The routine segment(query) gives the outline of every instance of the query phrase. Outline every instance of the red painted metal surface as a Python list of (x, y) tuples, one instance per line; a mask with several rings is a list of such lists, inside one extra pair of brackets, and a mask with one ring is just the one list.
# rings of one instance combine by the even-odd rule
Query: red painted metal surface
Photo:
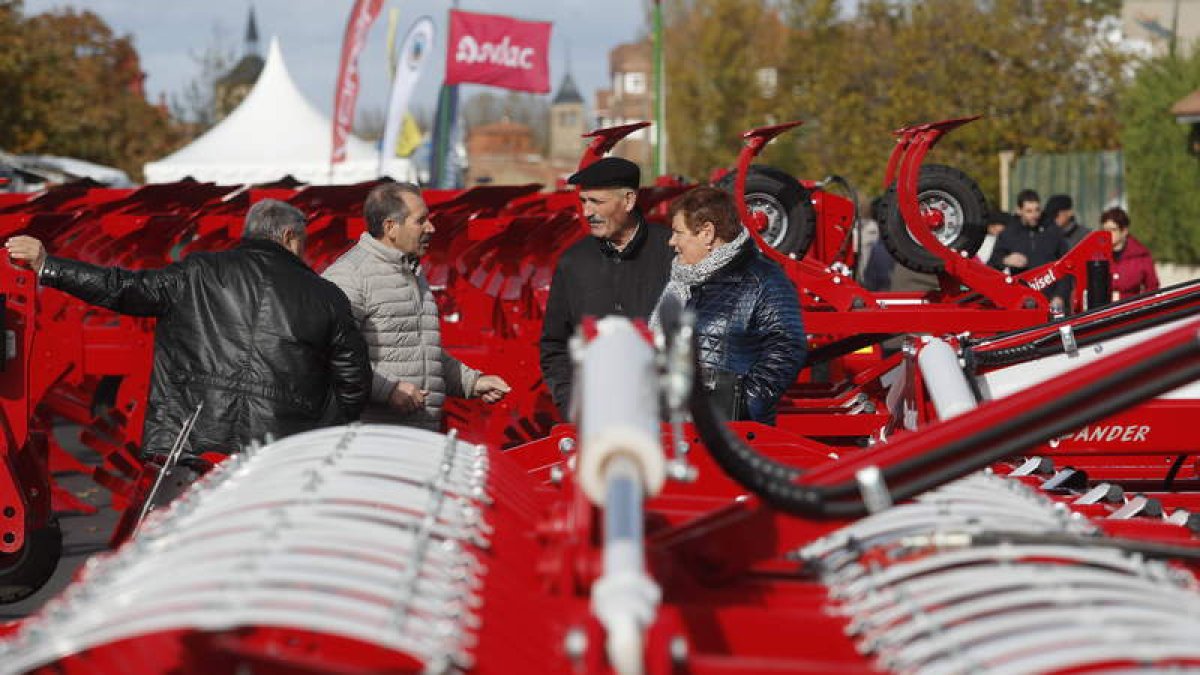
[[(1158, 398), (1129, 409), (1112, 383), (1124, 373), (1138, 373), (1122, 387), (1147, 387), (1192, 367), (1180, 354), (1163, 363), (1154, 359), (1195, 342), (1194, 324), (1009, 399), (991, 402), (962, 417), (938, 423), (911, 354), (885, 355), (875, 343), (853, 344), (801, 377), (781, 402), (778, 428), (735, 422), (735, 435), (769, 458), (803, 472), (796, 485), (821, 492), (836, 509), (819, 517), (800, 517), (773, 509), (722, 472), (691, 425), (684, 428), (697, 478), (674, 482), (646, 504), (646, 560), (664, 596), (647, 634), (644, 672), (875, 672), (888, 666), (850, 636), (834, 583), (806, 564), (802, 551), (860, 522), (850, 507), (860, 499), (859, 471), (879, 468), (889, 491), (906, 496), (984, 467), (1006, 484), (1026, 486), (1113, 537), (1195, 548), (1200, 522), (1200, 463), (1190, 449), (1190, 419), (1200, 401)], [(424, 265), (443, 315), (443, 341), (455, 355), (479, 369), (502, 374), (514, 389), (498, 406), (449, 400), (446, 422), (466, 439), (489, 446), (492, 541), (473, 669), (482, 672), (611, 672), (603, 650), (604, 629), (590, 611), (590, 592), (601, 572), (600, 517), (575, 484), (576, 430), (561, 420), (541, 382), (536, 343), (557, 254), (586, 234), (573, 191), (539, 192), (533, 185), (425, 193), (437, 231)], [(0, 471), (0, 515), (0, 556), (20, 551), (26, 533), (48, 522), (51, 505), (70, 506), (67, 494), (53, 491), (48, 467), (89, 471), (123, 509), (142, 476), (137, 459), (154, 323), (115, 316), (34, 284), (31, 274), (0, 263), (0, 289), (17, 351), (0, 374), (0, 407), (6, 432)], [(1074, 305), (1080, 305), (1086, 261), (1112, 256), (1106, 239), (1095, 234), (1057, 263), (1013, 279), (946, 249), (933, 234), (936, 218), (920, 211), (915, 192), (921, 164), (943, 135), (970, 118), (902, 128), (888, 163), (887, 184), (896, 183), (900, 210), (915, 239), (946, 263), (940, 290), (926, 294), (868, 293), (843, 272), (855, 263), (844, 245), (854, 209), (847, 200), (819, 190), (813, 196), (819, 231), (815, 247), (800, 260), (766, 249), (799, 287), (812, 351), (872, 335), (938, 334), (979, 353), (1023, 350), (1070, 325), (1077, 338), (1134, 331), (1165, 316), (1186, 320), (1200, 310), (1200, 289), (1184, 287), (1050, 325), (1038, 283), (1074, 276)], [(241, 220), (252, 201), (269, 196), (294, 203), (311, 217), (308, 263), (322, 270), (364, 230), (359, 207), (372, 185), (251, 189), (183, 183), (124, 191), (68, 187), (0, 205), (0, 238), (23, 232), (44, 239), (52, 253), (134, 268), (159, 267), (192, 252), (228, 248), (239, 238)], [(256, 672), (325, 672), (410, 671), (424, 666), (410, 656), (361, 642), (267, 625), (241, 629), (150, 634), (66, 657), (45, 672), (126, 672), (134, 662), (145, 672), (208, 672), (248, 666)], [(793, 123), (747, 132), (735, 186), (744, 219), (759, 244), (759, 217), (747, 211), (742, 195), (748, 165), (771, 139), (798, 125)], [(103, 466), (89, 470), (68, 456), (47, 432), (56, 419), (81, 424), (83, 442), (104, 456)], [(936, 545), (903, 549), (894, 543), (844, 553), (882, 571), (939, 553)], [(1064, 426), (1056, 405), (1082, 391), (1121, 404), (1078, 427)], [(638, 203), (659, 220), (683, 186), (669, 182), (642, 190)], [(579, 165), (585, 167), (643, 124), (598, 131)], [(1102, 480), (1124, 488), (1116, 497), (1081, 502)], [(1064, 488), (1057, 484), (1068, 466), (1083, 473)], [(935, 449), (963, 444), (963, 455), (934, 456)], [(1019, 417), (1029, 428), (988, 433)], [(1196, 666), (1196, 657), (1154, 663)], [(1195, 561), (1180, 557), (1177, 569), (1194, 570)]]

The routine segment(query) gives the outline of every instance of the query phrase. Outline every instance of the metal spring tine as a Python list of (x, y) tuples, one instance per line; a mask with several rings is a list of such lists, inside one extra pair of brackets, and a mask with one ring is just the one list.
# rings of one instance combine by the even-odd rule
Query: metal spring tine
[(942, 532), (996, 530), (1031, 532), (1060, 532), (1065, 529), (1061, 520), (1027, 518), (1025, 514), (1009, 513), (985, 509), (963, 508), (959, 509), (906, 509), (891, 517), (858, 527), (844, 538), (830, 541), (825, 549), (807, 549), (803, 556), (808, 559), (818, 559), (853, 544), (859, 548), (882, 544), (925, 533), (932, 534)]
[(887, 663), (906, 669), (917, 669), (923, 674), (934, 675), (963, 672), (963, 666), (971, 668), (970, 672), (992, 672), (998, 665), (1020, 653), (1050, 653), (1067, 646), (1085, 646), (1092, 650), (1120, 645), (1126, 657), (1140, 650), (1143, 642), (1172, 641), (1192, 656), (1200, 656), (1195, 637), (1200, 625), (1192, 624), (1184, 626), (1172, 625), (1168, 615), (1132, 611), (1108, 612), (1088, 615), (1081, 621), (1077, 610), (1060, 610), (1031, 617), (1027, 625), (1021, 626), (1019, 617), (1007, 617), (1005, 628), (1008, 632), (990, 639), (972, 639), (961, 631), (944, 634), (956, 640), (953, 650), (940, 649), (941, 645), (934, 645), (933, 649), (912, 650), (915, 655), (929, 652), (928, 656), (913, 658), (907, 655), (882, 659)]
[[(102, 561), (88, 564), (80, 581), (47, 607), (41, 618), (24, 625), (17, 640), (6, 644), (6, 664), (19, 662), (33, 668), (66, 653), (135, 634), (131, 631), (167, 626), (216, 628), (260, 623), (341, 632), (408, 652), (430, 664), (469, 665), (478, 624), (479, 591), (487, 568), (470, 542), (485, 543), (492, 529), (479, 501), (453, 491), (456, 482), (474, 491), (489, 480), (485, 448), (458, 443), (454, 437), (359, 425), (285, 439), (262, 448), (251, 447), (219, 466), (165, 512), (153, 514), (130, 543)], [(344, 487), (362, 469), (383, 467), (373, 487), (426, 482), (426, 488), (404, 488), (411, 498), (399, 498), (395, 489), (370, 494), (383, 509), (355, 508)], [(442, 441), (443, 453), (430, 462), (379, 462), (374, 447), (394, 437), (404, 444)], [(275, 487), (267, 475), (303, 479), (303, 493), (271, 501), (260, 498)], [(352, 552), (382, 540), (391, 548), (375, 558), (355, 557)], [(210, 575), (162, 574), (161, 569), (185, 570), (201, 559)], [(386, 629), (398, 619), (421, 618), (406, 622), (403, 631)], [(280, 460), (300, 447), (300, 459)], [(379, 598), (379, 604), (362, 603), (363, 596)]]
[(1083, 566), (1060, 565), (1045, 563), (999, 563), (953, 568), (933, 574), (911, 578), (878, 590), (873, 597), (848, 601), (844, 606), (855, 614), (866, 614), (880, 610), (878, 603), (887, 600), (886, 589), (902, 589), (930, 605), (950, 603), (981, 593), (997, 592), (1015, 586), (1039, 587), (1058, 584), (1102, 584), (1110, 586), (1124, 586), (1132, 589), (1162, 587), (1166, 593), (1177, 593), (1184, 588), (1171, 576), (1156, 578), (1112, 572), (1108, 570)]
[[(83, 645), (107, 642), (120, 637), (125, 632), (149, 632), (166, 629), (180, 625), (198, 625), (219, 628), (258, 623), (285, 625), (291, 622), (294, 608), (239, 614), (233, 614), (201, 608), (173, 607), (168, 615), (132, 616), (126, 631), (112, 622), (95, 623), (94, 629), (50, 640), (44, 639), (32, 647), (33, 654), (23, 660), (33, 666), (78, 650)], [(395, 636), (383, 643), (389, 646), (411, 652), (418, 656), (434, 656), (433, 652), (445, 651), (446, 637), (427, 630), (422, 622), (413, 632)], [(307, 614), (313, 626), (369, 638), (379, 621), (345, 621), (343, 617), (330, 612)], [(20, 668), (21, 673), (29, 668)]]
[[(391, 579), (396, 573), (408, 572), (401, 564), (386, 566), (349, 559), (332, 559), (327, 556), (300, 556), (289, 554), (272, 557), (255, 553), (239, 555), (212, 556), (206, 568), (211, 574), (232, 573), (245, 570), (249, 561), (257, 576), (250, 580), (237, 582), (239, 587), (247, 588), (276, 579), (285, 572), (316, 568), (331, 574), (337, 573), (347, 575), (347, 579), (333, 577), (328, 580), (330, 584), (368, 587), (372, 579), (380, 579), (381, 589), (393, 583)], [(233, 585), (203, 577), (186, 581), (171, 579), (161, 581), (137, 579), (136, 574), (142, 566), (134, 566), (129, 573), (103, 587), (106, 592), (124, 595), (152, 596), (159, 590), (177, 589), (181, 592), (194, 587), (222, 589)], [(430, 589), (449, 587), (471, 589), (479, 584), (462, 581), (473, 577), (466, 574), (460, 577), (451, 575), (444, 567), (436, 570), (428, 565), (417, 571)], [(183, 572), (200, 564), (188, 563), (186, 555), (181, 561), (167, 559), (162, 563), (172, 563), (171, 569)]]
[(1194, 636), (1171, 636), (1143, 635), (1141, 640), (1128, 640), (1118, 643), (1092, 643), (1081, 645), (1061, 645), (1052, 650), (1033, 653), (1018, 653), (1001, 663), (990, 665), (988, 672), (994, 675), (1014, 675), (1026, 673), (1038, 673), (1080, 669), (1092, 664), (1132, 661), (1141, 665), (1122, 671), (1105, 667), (1104, 672), (1114, 675), (1119, 672), (1129, 675), (1151, 671), (1174, 673), (1194, 672), (1195, 664), (1189, 666), (1179, 665), (1179, 661), (1200, 661), (1200, 651), (1197, 647)]
[(449, 473), (453, 466), (452, 457), (457, 438), (455, 431), (447, 435), (443, 453), (442, 474), (434, 478), (430, 486), (430, 504), (426, 511), (426, 516), (422, 521), (413, 550), (413, 556), (406, 572), (401, 578), (399, 595), (394, 603), (390, 628), (395, 631), (404, 628), (410, 613), (409, 605), (417, 591), (419, 580), (417, 571), (423, 565), (431, 528), (444, 500), (444, 493), (439, 491), (441, 476)]
[[(807, 559), (817, 559), (829, 554), (836, 549), (845, 547), (849, 541), (859, 541), (872, 536), (874, 532), (886, 530), (894, 523), (904, 523), (907, 527), (915, 517), (930, 518), (929, 529), (936, 529), (945, 515), (994, 515), (1001, 518), (1007, 518), (1019, 515), (1027, 515), (1029, 520), (1036, 522), (1043, 521), (1048, 524), (1060, 525), (1065, 521), (1057, 509), (1022, 508), (1013, 505), (1013, 500), (1007, 498), (1003, 505), (989, 504), (964, 504), (960, 507), (957, 502), (930, 502), (906, 504), (872, 515), (821, 539), (801, 549), (800, 555)], [(1087, 525), (1074, 527), (1085, 530)], [(1004, 529), (1015, 529), (1011, 524)]]
[[(182, 619), (172, 615), (186, 607), (206, 608), (234, 615), (250, 616), (272, 611), (274, 606), (286, 606), (294, 615), (290, 620), (292, 624), (310, 622), (323, 612), (357, 613), (373, 628), (387, 619), (386, 596), (374, 594), (375, 587), (314, 585), (308, 577), (285, 577), (268, 586), (256, 586), (244, 590), (244, 603), (232, 611), (227, 601), (229, 593), (204, 586), (182, 589), (175, 595), (158, 594), (151, 596), (140, 594), (131, 595), (129, 600), (139, 604), (106, 611), (84, 607), (78, 608), (69, 621), (60, 622), (55, 630), (61, 635), (83, 635), (90, 631), (103, 630), (112, 623), (130, 624), (156, 616), (163, 625), (182, 625)], [(439, 617), (461, 621), (465, 627), (477, 626), (478, 620), (473, 611), (479, 601), (472, 595), (461, 593), (425, 593), (411, 601), (411, 611), (424, 617)], [(363, 596), (377, 598), (376, 602), (363, 602)], [(278, 602), (285, 597), (287, 602)]]
[(152, 508), (154, 499), (157, 495), (165, 478), (176, 464), (185, 442), (203, 408), (203, 401), (201, 401), (193, 412), (185, 421), (170, 450), (162, 468), (160, 469), (140, 511), (137, 519), (133, 527), (135, 533)]
[[(1053, 570), (1045, 566), (1032, 566), (1018, 565), (1001, 578), (988, 578), (994, 576), (991, 571), (973, 575), (961, 572), (950, 575), (940, 575), (931, 582), (907, 584), (892, 590), (918, 599), (921, 610), (934, 611), (938, 608), (976, 602), (980, 598), (1032, 591), (1045, 597), (1062, 589), (1094, 589), (1148, 596), (1158, 595), (1168, 599), (1178, 597), (1181, 590), (1178, 586), (1152, 582), (1136, 577), (1080, 567), (1063, 567)], [(881, 604), (878, 599), (884, 594), (877, 594), (877, 598), (849, 608), (856, 621), (865, 627), (890, 625), (903, 618), (894, 605)]]
[[(314, 518), (329, 517), (362, 517), (387, 522), (403, 522), (422, 512), (428, 501), (428, 490), (409, 487), (388, 492), (381, 484), (363, 483), (356, 492), (351, 484), (320, 481), (321, 495), (316, 494), (315, 487), (304, 494), (294, 495), (273, 492), (243, 500), (241, 504), (231, 502), (227, 505), (210, 504), (203, 515), (206, 520), (217, 521), (214, 525), (252, 519), (256, 513), (285, 506), (292, 510), (303, 509)], [(478, 516), (461, 508), (462, 502), (455, 500), (455, 507), (441, 514), (441, 522), (448, 526), (460, 525), (468, 521), (467, 515)]]
[(1013, 589), (1002, 593), (980, 597), (956, 605), (942, 606), (925, 603), (910, 616), (901, 616), (899, 611), (893, 611), (875, 629), (864, 635), (862, 643), (864, 650), (872, 651), (883, 648), (893, 648), (929, 637), (931, 633), (940, 633), (973, 619), (985, 616), (1024, 611), (1028, 608), (1049, 605), (1091, 611), (1115, 605), (1138, 607), (1168, 612), (1178, 611), (1178, 595), (1143, 593), (1107, 588), (1051, 587), (1032, 589)]
[(1004, 545), (975, 547), (942, 552), (913, 561), (892, 565), (879, 574), (849, 584), (846, 591), (850, 596), (860, 595), (866, 586), (885, 586), (898, 583), (908, 578), (931, 574), (941, 569), (971, 564), (984, 568), (1002, 566), (1009, 570), (1014, 559), (1038, 557), (1074, 561), (1126, 572), (1133, 575), (1155, 577), (1162, 576), (1161, 564), (1144, 560), (1139, 556), (1130, 556), (1119, 550), (1103, 547), (1103, 539), (1098, 539), (1096, 547), (1086, 548), (1066, 546), (1040, 545)]

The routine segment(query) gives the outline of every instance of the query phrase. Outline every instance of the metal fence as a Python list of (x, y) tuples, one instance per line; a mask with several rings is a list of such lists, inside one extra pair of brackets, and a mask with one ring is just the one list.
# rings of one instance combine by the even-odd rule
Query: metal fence
[(1125, 205), (1124, 180), (1124, 161), (1122, 151), (1112, 151), (1068, 153), (1062, 154), (1031, 154), (1018, 157), (1014, 162), (1008, 188), (1007, 203), (1015, 210), (1016, 195), (1022, 189), (1031, 188), (1039, 192), (1044, 204), (1050, 195), (1062, 193), (1073, 197), (1077, 221), (1093, 229), (1099, 228), (1099, 215), (1108, 207)]

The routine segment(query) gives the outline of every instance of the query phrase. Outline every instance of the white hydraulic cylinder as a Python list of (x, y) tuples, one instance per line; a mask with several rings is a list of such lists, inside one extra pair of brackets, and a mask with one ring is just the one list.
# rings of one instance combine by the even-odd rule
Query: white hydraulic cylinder
[(660, 492), (666, 476), (666, 462), (661, 442), (658, 385), (653, 346), (625, 318), (609, 317), (597, 322), (597, 336), (585, 346), (579, 371), (579, 428), (581, 448), (577, 477), (580, 486), (595, 505), (603, 507), (607, 485), (604, 473), (605, 466), (615, 454), (630, 457), (636, 465), (646, 494), (652, 496)]
[(606, 654), (614, 671), (623, 675), (640, 675), (644, 672), (645, 632), (654, 620), (662, 591), (646, 572), (644, 545), (644, 497), (658, 493), (665, 479), (665, 462), (659, 419), (659, 386), (653, 348), (626, 318), (609, 317), (597, 323), (597, 335), (584, 348), (580, 365), (579, 398), (581, 448), (576, 478), (584, 493), (604, 512), (603, 575), (592, 587), (590, 607), (606, 632)]
[(929, 338), (918, 353), (917, 360), (924, 383), (940, 419), (945, 420), (974, 409), (978, 405), (975, 396), (959, 363), (957, 355), (952, 347), (941, 339)]

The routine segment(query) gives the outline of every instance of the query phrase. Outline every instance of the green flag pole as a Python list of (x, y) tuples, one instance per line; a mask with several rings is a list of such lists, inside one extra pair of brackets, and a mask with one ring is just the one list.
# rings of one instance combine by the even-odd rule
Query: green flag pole
[(655, 137), (653, 164), (656, 176), (666, 174), (666, 163), (665, 146), (667, 141), (665, 122), (665, 95), (663, 59), (663, 33), (662, 4), (661, 0), (655, 0), (654, 7), (653, 45), (654, 73), (654, 85), (655, 89), (654, 100)]

